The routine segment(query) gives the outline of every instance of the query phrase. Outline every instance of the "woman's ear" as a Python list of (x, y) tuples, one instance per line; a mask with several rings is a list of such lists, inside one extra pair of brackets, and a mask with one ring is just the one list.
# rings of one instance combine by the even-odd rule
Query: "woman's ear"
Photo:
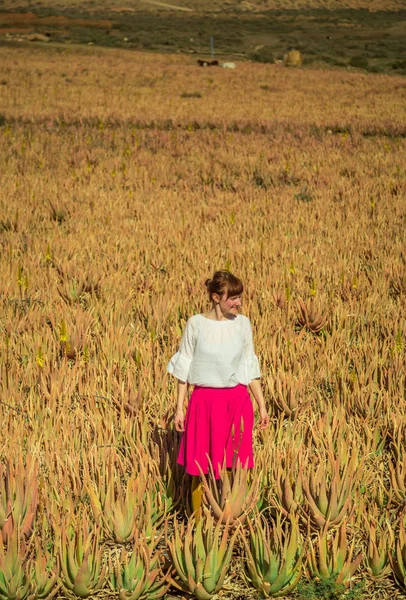
[(217, 293), (213, 293), (212, 296), (212, 302), (215, 302), (213, 303), (218, 304), (220, 302), (220, 298), (218, 294)]

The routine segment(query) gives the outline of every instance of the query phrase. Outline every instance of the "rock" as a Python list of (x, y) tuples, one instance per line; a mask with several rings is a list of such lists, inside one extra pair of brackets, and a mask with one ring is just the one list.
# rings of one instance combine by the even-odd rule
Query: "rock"
[[(202, 67), (219, 66), (219, 64), (218, 60), (205, 60), (199, 59), (198, 58), (197, 63)], [(194, 50), (193, 51), (194, 53)]]
[(237, 65), (235, 63), (231, 62), (225, 62), (227, 63), (223, 63), (222, 66), (224, 68), (235, 69)]
[(24, 40), (25, 39), (32, 42), (45, 42), (45, 43), (50, 41), (50, 37), (39, 33), (34, 33), (24, 36)]

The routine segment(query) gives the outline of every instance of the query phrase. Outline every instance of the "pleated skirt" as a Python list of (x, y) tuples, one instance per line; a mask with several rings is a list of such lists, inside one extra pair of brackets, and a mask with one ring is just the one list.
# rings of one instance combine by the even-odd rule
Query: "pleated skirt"
[(200, 475), (198, 464), (206, 475), (209, 470), (209, 459), (217, 479), (219, 470), (225, 461), (227, 468), (232, 468), (240, 461), (243, 467), (250, 468), (254, 466), (252, 437), (254, 417), (253, 405), (247, 387), (243, 385), (238, 385), (232, 388), (212, 388), (196, 386), (193, 391), (188, 405), (185, 420), (185, 430), (182, 436), (177, 462), (185, 467), (186, 472), (192, 475)]

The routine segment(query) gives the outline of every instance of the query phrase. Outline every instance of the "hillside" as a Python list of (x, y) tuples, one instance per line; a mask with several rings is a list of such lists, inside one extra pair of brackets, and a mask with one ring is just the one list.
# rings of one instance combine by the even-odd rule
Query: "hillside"
[(92, 1), (70, 0), (39, 0), (35, 3), (28, 0), (4, 0), (3, 5), (6, 10), (16, 10), (38, 8), (76, 8), (84, 11), (95, 12), (108, 9), (110, 6), (112, 10), (130, 9), (132, 11), (158, 10), (175, 7), (198, 13), (229, 13), (237, 12), (262, 13), (269, 10), (315, 10), (319, 9), (336, 10), (350, 9), (355, 10), (384, 11), (397, 11), (406, 9), (406, 2), (402, 0), (216, 0), (216, 2), (209, 2), (205, 0), (175, 0), (167, 2), (156, 0), (113, 0), (109, 2), (101, 0)]
[(0, 44), (42, 42), (98, 45), (164, 53), (196, 54), (196, 58), (208, 56), (211, 51), (211, 38), (214, 43), (214, 54), (217, 59), (250, 60), (258, 62), (279, 62), (291, 47), (301, 51), (304, 65), (359, 68), (373, 72), (406, 74), (406, 57), (404, 47), (406, 36), (406, 3), (402, 0), (343, 0), (302, 0), (286, 2), (275, 0), (233, 2), (226, 0), (210, 4), (204, 0), (158, 0), (118, 1), (89, 0), (83, 3), (76, 0), (40, 0), (34, 4), (26, 0), (15, 2), (6, 0), (0, 13)]

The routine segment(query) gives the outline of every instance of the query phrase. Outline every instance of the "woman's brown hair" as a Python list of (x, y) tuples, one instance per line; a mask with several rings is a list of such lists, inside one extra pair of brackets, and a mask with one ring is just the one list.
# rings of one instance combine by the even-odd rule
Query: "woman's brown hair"
[(212, 300), (212, 295), (215, 293), (222, 297), (226, 292), (228, 298), (242, 294), (244, 288), (241, 280), (226, 270), (221, 270), (215, 272), (212, 278), (205, 281), (205, 285), (209, 295), (210, 300)]

